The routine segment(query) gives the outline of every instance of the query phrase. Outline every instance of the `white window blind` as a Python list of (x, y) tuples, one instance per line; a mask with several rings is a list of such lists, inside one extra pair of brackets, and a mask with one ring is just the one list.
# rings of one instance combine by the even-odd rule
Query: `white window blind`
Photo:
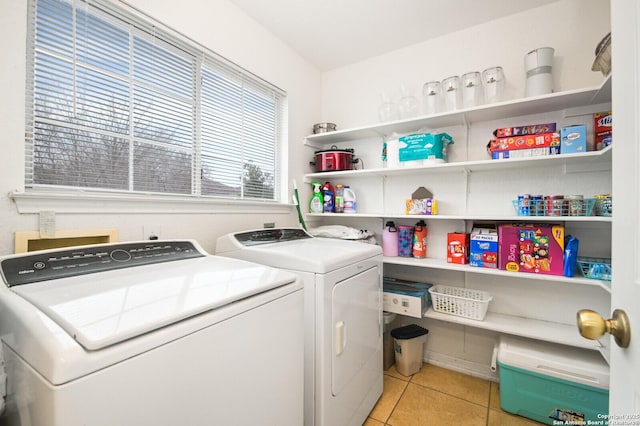
[(168, 29), (126, 11), (106, 1), (31, 0), (30, 66), (28, 80), (27, 143), (26, 188), (42, 188), (46, 187), (135, 193), (178, 194), (246, 199), (280, 200), (279, 151), (283, 143), (284, 92)]

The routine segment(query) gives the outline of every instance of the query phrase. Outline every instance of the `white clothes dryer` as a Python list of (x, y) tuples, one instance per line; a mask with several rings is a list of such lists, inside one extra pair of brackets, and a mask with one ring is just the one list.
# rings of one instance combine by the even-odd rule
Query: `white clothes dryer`
[(0, 359), (6, 373), (6, 406), (0, 424), (25, 426), (116, 425), (300, 425), (303, 421), (303, 286), (301, 280), (293, 274), (263, 265), (206, 254), (195, 241), (149, 241), (145, 242), (85, 246), (0, 257)]
[(304, 424), (308, 426), (361, 426), (382, 393), (383, 384), (382, 337), (382, 249), (378, 246), (360, 242), (312, 237), (302, 229), (292, 228), (256, 230), (225, 235), (217, 240), (216, 254), (238, 258), (295, 272), (303, 278), (305, 299), (305, 365)]

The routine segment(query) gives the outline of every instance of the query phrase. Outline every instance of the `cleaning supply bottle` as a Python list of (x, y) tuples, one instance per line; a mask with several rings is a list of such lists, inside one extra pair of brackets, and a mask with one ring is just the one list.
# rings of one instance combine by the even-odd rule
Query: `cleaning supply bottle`
[(385, 256), (394, 257), (398, 256), (398, 230), (395, 225), (394, 221), (388, 221), (385, 225), (382, 238), (383, 254)]
[(343, 213), (344, 209), (344, 185), (342, 184), (337, 184), (336, 186), (335, 199), (335, 203), (334, 207), (335, 213)]
[(344, 188), (344, 213), (356, 213), (357, 206), (355, 193), (350, 187), (345, 185)]
[(382, 150), (381, 161), (382, 159), (382, 166), (383, 168), (387, 168), (388, 166), (387, 160), (388, 156), (388, 151), (387, 142), (385, 141), (383, 141)]
[(310, 200), (309, 207), (309, 211), (312, 213), (323, 213), (323, 195), (320, 182), (312, 182), (311, 184), (313, 188), (313, 194)]
[(335, 195), (335, 191), (333, 186), (327, 181), (324, 185), (322, 189), (323, 195), (323, 213), (333, 213), (334, 211)]
[(417, 222), (414, 228), (413, 245), (413, 257), (418, 258), (426, 258), (426, 254), (427, 246), (426, 242), (427, 236), (427, 229), (425, 221), (421, 220)]

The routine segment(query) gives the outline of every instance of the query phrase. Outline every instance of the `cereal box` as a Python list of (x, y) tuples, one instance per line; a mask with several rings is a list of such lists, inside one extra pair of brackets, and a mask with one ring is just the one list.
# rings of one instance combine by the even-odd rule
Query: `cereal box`
[(498, 255), (499, 269), (514, 272), (523, 272), (556, 275), (563, 275), (564, 263), (563, 259), (564, 251), (564, 226), (557, 224), (500, 224), (498, 228), (499, 251)]
[(447, 263), (466, 264), (468, 263), (469, 246), (469, 234), (465, 233), (448, 233), (447, 254)]

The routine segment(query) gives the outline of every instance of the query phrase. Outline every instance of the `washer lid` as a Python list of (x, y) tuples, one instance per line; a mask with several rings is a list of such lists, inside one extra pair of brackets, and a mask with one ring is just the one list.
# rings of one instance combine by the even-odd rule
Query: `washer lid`
[(179, 321), (253, 295), (294, 282), (296, 276), (269, 267), (217, 256), (207, 256), (194, 259), (190, 259), (38, 282), (12, 287), (11, 291), (25, 299), (55, 322), (87, 350), (97, 350), (160, 328)]

